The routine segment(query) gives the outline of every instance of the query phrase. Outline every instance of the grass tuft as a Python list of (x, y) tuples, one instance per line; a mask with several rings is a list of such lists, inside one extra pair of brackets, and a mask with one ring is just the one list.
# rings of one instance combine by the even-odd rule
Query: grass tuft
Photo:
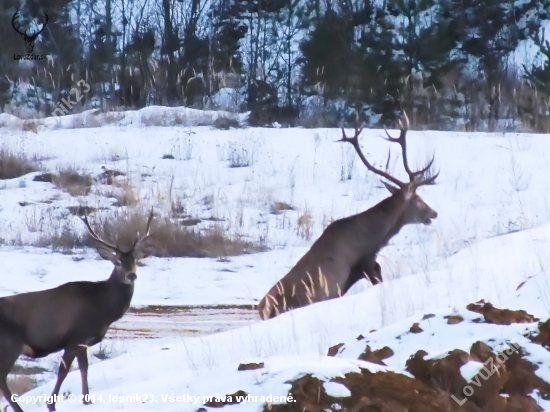
[(88, 174), (80, 172), (75, 167), (70, 167), (60, 170), (53, 178), (53, 182), (55, 186), (72, 196), (86, 196), (90, 191), (92, 186), (93, 180), (92, 176)]
[(23, 153), (17, 153), (3, 147), (0, 151), (0, 180), (16, 178), (38, 170), (39, 168), (37, 162)]

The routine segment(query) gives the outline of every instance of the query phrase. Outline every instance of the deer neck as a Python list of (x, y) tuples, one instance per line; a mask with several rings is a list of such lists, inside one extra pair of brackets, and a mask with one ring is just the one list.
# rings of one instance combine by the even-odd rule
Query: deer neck
[(107, 285), (107, 294), (105, 304), (107, 310), (112, 316), (115, 321), (121, 318), (128, 309), (134, 292), (134, 284), (128, 284), (121, 282), (116, 270), (115, 268), (106, 283)]
[(373, 213), (378, 221), (379, 227), (377, 233), (381, 238), (382, 244), (384, 245), (401, 230), (401, 228), (407, 224), (405, 216), (407, 209), (407, 203), (402, 194), (396, 194), (385, 199), (370, 209)]

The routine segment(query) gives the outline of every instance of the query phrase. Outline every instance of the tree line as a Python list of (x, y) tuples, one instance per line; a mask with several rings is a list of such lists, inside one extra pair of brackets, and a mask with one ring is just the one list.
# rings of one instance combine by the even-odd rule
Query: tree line
[[(346, 122), (364, 121), (369, 125), (391, 123), (400, 109), (408, 111), (412, 127), (473, 130), (520, 129), (550, 131), (550, 44), (542, 27), (550, 18), (550, 0), (159, 0), (3, 0), (0, 16), (0, 75), (0, 110), (15, 113), (33, 111), (40, 116), (49, 115), (61, 99), (65, 99), (80, 79), (92, 89), (75, 106), (72, 112), (90, 108), (125, 109), (159, 105), (252, 112), (250, 121), (256, 124), (278, 123), (307, 126), (336, 126)], [(45, 13), (49, 21), (36, 39), (33, 53), (46, 59), (17, 60), (14, 56), (26, 54), (25, 44), (11, 23), (15, 12), (19, 12), (17, 24), (31, 34), (41, 29)], [(536, 51), (540, 59), (530, 60)]]

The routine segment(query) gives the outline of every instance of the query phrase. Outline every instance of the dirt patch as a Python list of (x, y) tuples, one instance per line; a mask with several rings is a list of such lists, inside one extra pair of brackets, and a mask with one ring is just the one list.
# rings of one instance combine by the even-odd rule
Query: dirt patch
[(330, 347), (327, 352), (327, 356), (331, 356), (332, 357), (336, 356), (340, 348), (344, 346), (346, 344), (342, 343), (340, 343)]
[(373, 351), (371, 349), (369, 345), (367, 345), (365, 351), (359, 355), (358, 359), (385, 366), (388, 366), (382, 361), (394, 355), (393, 350), (387, 346), (384, 346), (383, 348)]
[(264, 362), (259, 362), (261, 363), (243, 363), (239, 364), (238, 369), (238, 371), (253, 370), (261, 369), (264, 368)]
[(489, 323), (501, 325), (509, 325), (513, 323), (531, 323), (535, 321), (534, 316), (527, 313), (526, 311), (520, 310), (515, 311), (507, 309), (500, 309), (496, 308), (490, 303), (481, 300), (475, 304), (472, 303), (467, 305), (467, 309), (474, 312), (479, 313), (483, 315), (486, 323)]
[[(407, 370), (418, 380), (437, 391), (444, 392), (456, 397), (459, 401), (465, 398), (465, 388), (472, 388), (472, 393), (467, 397), (482, 411), (539, 411), (536, 402), (529, 396), (536, 388), (544, 398), (549, 395), (550, 386), (534, 373), (539, 368), (524, 358), (522, 348), (517, 345), (503, 352), (496, 353), (485, 343), (478, 341), (471, 346), (470, 353), (460, 350), (453, 350), (446, 356), (442, 358), (425, 360), (426, 352), (421, 350), (411, 357), (406, 364)], [(479, 371), (468, 383), (464, 378), (459, 369), (469, 361), (477, 361), (484, 365)], [(518, 404), (522, 408), (517, 410)], [(506, 393), (506, 397), (500, 396)]]
[(550, 349), (550, 319), (549, 319), (544, 322), (540, 322), (538, 326), (539, 326), (539, 333), (535, 336), (531, 337), (532, 341), (540, 344), (545, 347)]
[(150, 339), (173, 336), (191, 337), (202, 336), (229, 330), (248, 325), (259, 321), (260, 319), (255, 305), (220, 305), (218, 306), (150, 306), (138, 308), (130, 308), (122, 318), (113, 324), (106, 335), (106, 339)]
[(449, 315), (444, 317), (446, 320), (447, 318), (447, 324), (453, 325), (456, 324), (460, 323), (463, 321), (463, 317), (459, 315)]
[(415, 378), (389, 371), (373, 373), (366, 369), (361, 369), (361, 373), (350, 373), (341, 378), (334, 378), (329, 381), (341, 384), (349, 391), (350, 395), (345, 397), (335, 397), (327, 394), (323, 381), (309, 374), (292, 381), (289, 393), (295, 401), (282, 405), (266, 405), (262, 411), (291, 412), (316, 412), (339, 411), (370, 412), (536, 412), (540, 410), (534, 399), (528, 395), (537, 388), (543, 397), (547, 397), (546, 384), (532, 372), (537, 368), (522, 358), (521, 350), (506, 358), (506, 363), (501, 365), (498, 372), (483, 380), (483, 384), (476, 388), (472, 396), (460, 405), (453, 397), (463, 401), (462, 390), (468, 384), (460, 372), (460, 367), (471, 360), (486, 362), (491, 358), (495, 361), (500, 354), (495, 354), (485, 343), (477, 342), (472, 345), (470, 353), (460, 350), (451, 351), (446, 357), (442, 358), (425, 360), (426, 352), (418, 351), (407, 363), (407, 369)]
[(415, 323), (414, 322), (409, 331), (409, 332), (414, 333), (414, 334), (423, 332), (423, 329), (420, 327), (418, 322)]
[(351, 393), (350, 397), (336, 398), (328, 395), (325, 390), (322, 381), (310, 375), (305, 376), (293, 382), (289, 393), (296, 402), (280, 405), (272, 405), (264, 407), (264, 412), (270, 411), (281, 412), (323, 412), (328, 411), (381, 412), (440, 412), (444, 411), (455, 412), (477, 412), (481, 410), (472, 403), (467, 403), (460, 408), (448, 395), (431, 388), (419, 381), (401, 374), (390, 372), (373, 373), (363, 368), (360, 373), (347, 373), (344, 378), (336, 378), (331, 381), (344, 385)]

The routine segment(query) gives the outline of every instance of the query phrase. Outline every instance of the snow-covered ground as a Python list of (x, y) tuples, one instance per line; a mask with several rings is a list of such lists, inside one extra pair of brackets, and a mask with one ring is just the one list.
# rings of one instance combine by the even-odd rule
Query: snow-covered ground
[[(385, 282), (375, 287), (362, 280), (346, 297), (296, 310), (265, 322), (252, 322), (246, 327), (201, 338), (170, 337), (157, 340), (117, 342), (113, 359), (94, 363), (89, 372), (90, 389), (98, 398), (91, 407), (69, 402), (58, 404), (58, 411), (88, 410), (196, 411), (202, 402), (170, 402), (166, 395), (212, 396), (244, 390), (248, 395), (288, 395), (289, 381), (308, 372), (327, 378), (374, 365), (359, 361), (350, 344), (376, 328), (379, 341), (396, 335), (430, 312), (443, 316), (457, 311), (468, 318), (463, 307), (482, 298), (498, 307), (524, 310), (544, 320), (550, 316), (550, 182), (547, 176), (550, 142), (545, 135), (412, 131), (408, 133), (409, 163), (420, 166), (435, 153), (437, 166), (441, 171), (436, 186), (422, 187), (420, 195), (439, 215), (432, 226), (408, 226), (401, 231), (382, 252), (379, 259)], [(342, 132), (332, 129), (232, 129), (227, 132), (206, 127), (148, 127), (139, 123), (113, 126), (25, 132), (13, 125), (0, 128), (1, 146), (40, 158), (42, 171), (0, 183), (1, 262), (3, 267), (0, 296), (43, 289), (74, 280), (98, 280), (108, 277), (112, 264), (97, 259), (95, 252), (78, 250), (71, 256), (39, 248), (12, 246), (31, 242), (42, 232), (65, 226), (83, 233), (82, 223), (65, 209), (69, 206), (105, 207), (104, 216), (115, 210), (103, 184), (95, 182), (88, 196), (73, 197), (50, 184), (32, 181), (38, 173), (73, 167), (97, 176), (105, 167), (125, 172), (140, 198), (139, 208), (154, 207), (158, 214), (169, 215), (175, 199), (182, 204), (187, 214), (203, 220), (197, 228), (215, 225), (269, 247), (270, 251), (224, 259), (172, 258), (149, 258), (139, 270), (132, 306), (159, 305), (212, 305), (256, 303), (270, 287), (290, 269), (331, 221), (365, 210), (386, 197), (389, 192), (359, 163), (351, 146), (336, 142)], [(477, 336), (475, 340), (510, 337), (503, 332), (466, 326), (456, 337), (434, 322), (434, 338), (411, 342), (402, 341), (389, 369), (402, 372), (405, 360), (420, 346), (432, 356), (461, 346), (461, 337)], [(385, 164), (389, 148), (392, 153), (391, 171), (400, 179), (404, 174), (398, 148), (382, 139), (383, 130), (363, 130), (361, 142), (368, 157), (378, 165)], [(62, 392), (80, 394), (80, 375), (73, 371), (63, 385)], [(245, 361), (265, 362), (264, 369), (239, 372), (236, 366)], [(350, 343), (338, 358), (325, 357), (328, 347), (340, 343)], [(108, 395), (149, 395), (137, 401), (116, 402)], [(265, 401), (225, 407), (243, 410), (262, 410)], [(286, 202), (295, 209), (271, 214), (274, 202)], [(28, 393), (33, 396), (51, 392), (53, 381)], [(49, 356), (43, 364), (52, 370), (60, 354)], [(43, 409), (43, 405), (20, 405), (27, 411)], [(517, 298), (517, 285), (529, 279)], [(245, 167), (229, 167), (237, 162), (250, 164)], [(343, 390), (327, 384), (327, 392)], [(162, 159), (170, 153), (175, 159)]]

